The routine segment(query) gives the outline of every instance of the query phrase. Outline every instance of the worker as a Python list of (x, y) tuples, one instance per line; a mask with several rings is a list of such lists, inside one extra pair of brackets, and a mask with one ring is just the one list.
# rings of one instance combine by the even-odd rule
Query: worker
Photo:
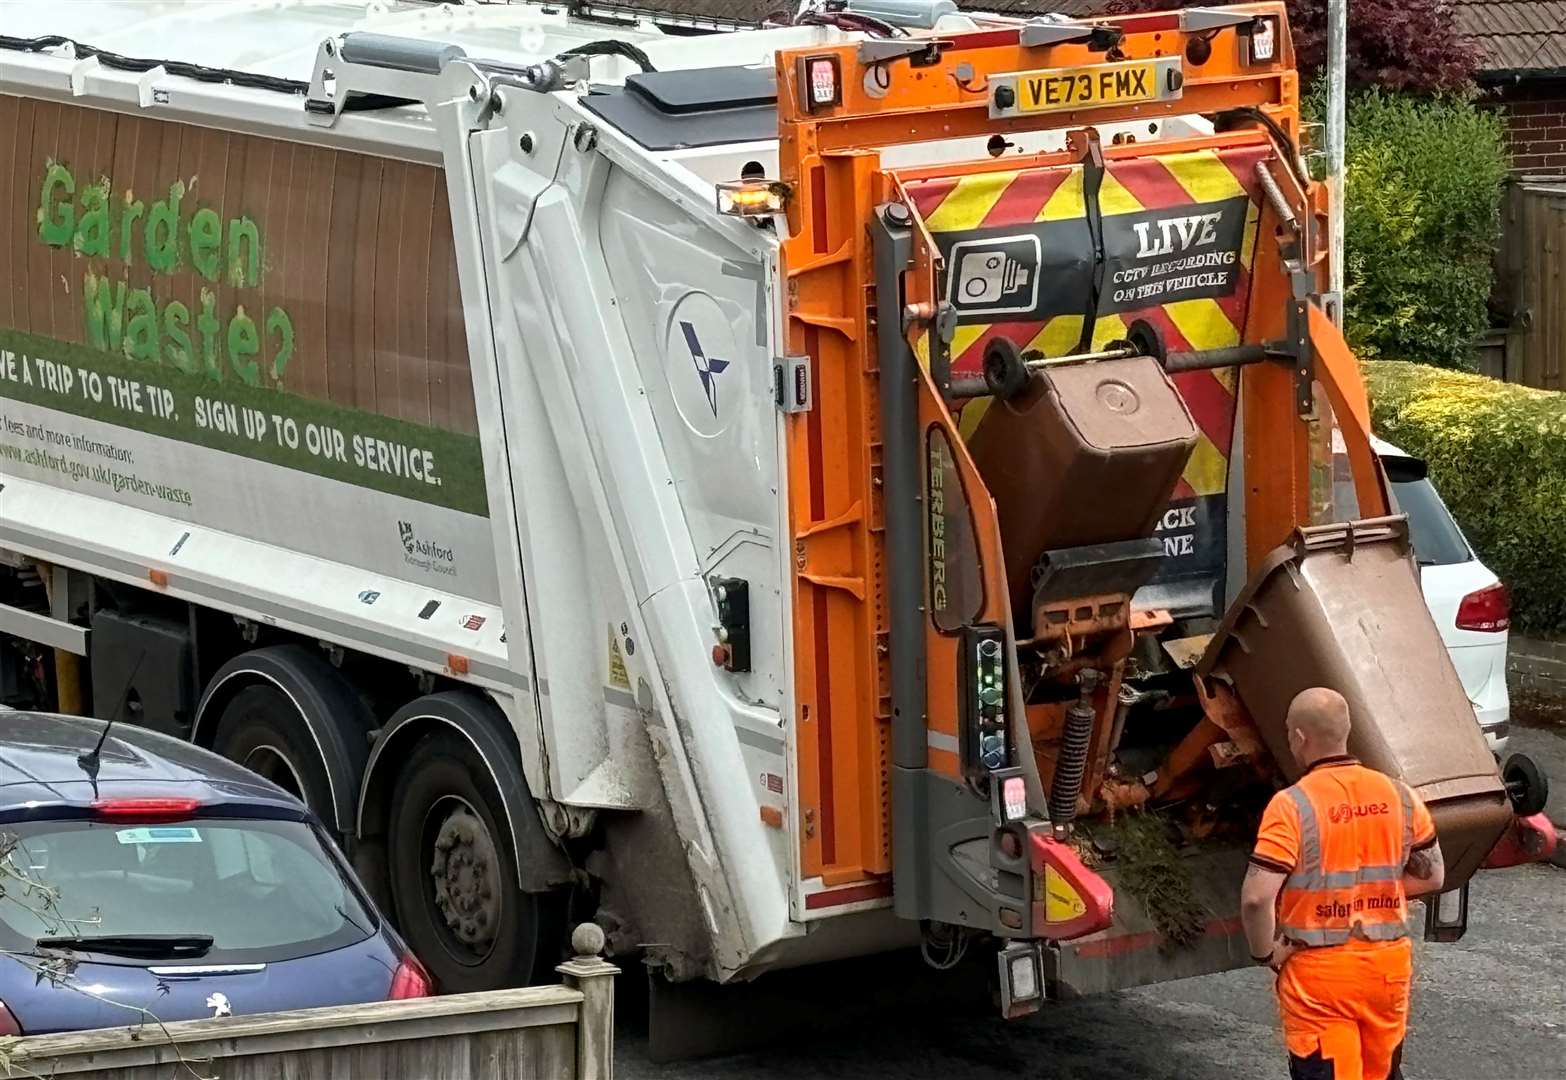
[(1406, 926), (1408, 897), (1440, 890), (1445, 868), (1428, 808), (1405, 784), (1360, 764), (1347, 752), (1351, 721), (1348, 703), (1337, 691), (1320, 687), (1302, 691), (1291, 701), (1286, 720), (1290, 751), (1305, 773), (1296, 784), (1276, 794), (1265, 810), (1241, 892), (1242, 920), (1253, 959), (1278, 973), (1276, 984), (1292, 1080), (1401, 1080), (1400, 1062), (1407, 1025), (1413, 950)]

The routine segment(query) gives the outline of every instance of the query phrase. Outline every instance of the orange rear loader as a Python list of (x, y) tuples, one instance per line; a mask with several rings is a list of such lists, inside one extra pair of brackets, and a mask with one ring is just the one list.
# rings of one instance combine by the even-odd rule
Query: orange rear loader
[[(808, 359), (818, 407), (789, 419), (803, 873), (829, 894), (890, 895), (897, 914), (922, 925), (927, 953), (948, 956), (978, 934), (999, 939), (1003, 1007), (1011, 1015), (1035, 1009), (1043, 989), (1083, 993), (1245, 964), (1236, 897), (1247, 844), (1266, 796), (1294, 773), (1280, 731), (1287, 699), (1307, 684), (1335, 685), (1356, 707), (1356, 750), (1370, 763), (1407, 779), (1433, 805), (1458, 889), (1514, 821), (1513, 808), (1421, 599), (1405, 530), (1370, 444), (1367, 395), (1326, 293), (1326, 189), (1307, 173), (1293, 53), (1281, 4), (1257, 4), (950, 35), (902, 37), (778, 54), (781, 177), (788, 190), (788, 345)], [(1121, 830), (1131, 818), (1172, 849), (1195, 920), (1173, 930), (1167, 899), (1138, 886)], [(905, 166), (890, 162), (906, 143), (989, 138), (981, 159)], [(1124, 124), (1192, 116), (1210, 135), (1148, 139)], [(1063, 129), (1065, 150), (1028, 152), (1025, 135)]]

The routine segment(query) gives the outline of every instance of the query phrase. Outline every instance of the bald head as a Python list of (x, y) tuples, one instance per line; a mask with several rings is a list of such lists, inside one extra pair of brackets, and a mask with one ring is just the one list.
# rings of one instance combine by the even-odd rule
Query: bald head
[(1290, 746), (1302, 767), (1326, 757), (1346, 754), (1351, 724), (1348, 703), (1339, 692), (1325, 687), (1314, 687), (1301, 692), (1294, 697), (1288, 710), (1286, 721)]

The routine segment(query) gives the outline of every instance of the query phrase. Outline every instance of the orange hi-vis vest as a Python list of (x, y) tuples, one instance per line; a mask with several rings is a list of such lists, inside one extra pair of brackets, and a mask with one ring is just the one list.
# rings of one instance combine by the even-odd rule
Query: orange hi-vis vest
[[(1407, 902), (1401, 878), (1412, 851), (1436, 842), (1428, 812), (1404, 784), (1350, 759), (1332, 759), (1313, 768), (1295, 785), (1278, 794), (1266, 813), (1253, 862), (1290, 871), (1279, 897), (1279, 927), (1284, 938), (1309, 947), (1339, 946), (1355, 939), (1387, 943), (1406, 937)], [(1292, 847), (1294, 858), (1287, 864), (1267, 853)], [(1291, 843), (1278, 844), (1279, 837), (1287, 835)]]

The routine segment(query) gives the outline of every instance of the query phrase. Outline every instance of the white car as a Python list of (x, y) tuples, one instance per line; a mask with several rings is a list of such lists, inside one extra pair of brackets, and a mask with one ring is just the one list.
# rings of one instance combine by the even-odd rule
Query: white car
[(1427, 476), (1425, 463), (1382, 441), (1373, 440), (1388, 475), (1397, 511), (1408, 515), (1410, 536), (1420, 569), (1426, 603), (1446, 645), (1492, 751), (1498, 756), (1504, 753), (1508, 739), (1510, 703), (1507, 682), (1507, 657), (1510, 599), (1506, 586), (1478, 559)]

